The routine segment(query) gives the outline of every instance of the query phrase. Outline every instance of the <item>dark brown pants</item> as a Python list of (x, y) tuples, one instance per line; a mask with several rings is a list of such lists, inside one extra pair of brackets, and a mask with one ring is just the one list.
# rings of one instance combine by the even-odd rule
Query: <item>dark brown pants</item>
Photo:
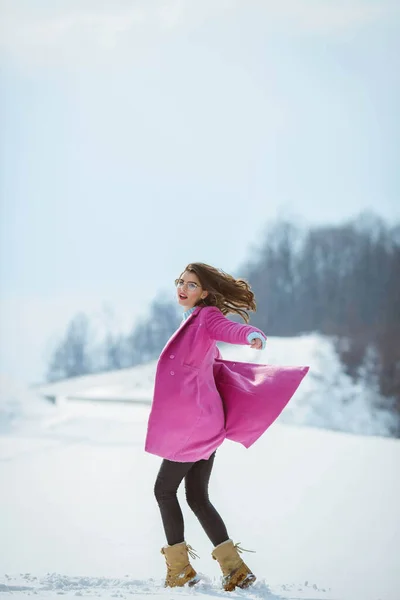
[(208, 491), (208, 486), (215, 456), (215, 452), (208, 460), (201, 460), (196, 462), (186, 463), (175, 462), (164, 459), (159, 470), (154, 489), (155, 494), (159, 507), (168, 544), (173, 545), (185, 541), (184, 534), (184, 524), (182, 512), (177, 497), (177, 493), (180, 483), (185, 479), (186, 498), (189, 506), (195, 514), (212, 543), (216, 546), (229, 539), (227, 530), (221, 517), (209, 500)]

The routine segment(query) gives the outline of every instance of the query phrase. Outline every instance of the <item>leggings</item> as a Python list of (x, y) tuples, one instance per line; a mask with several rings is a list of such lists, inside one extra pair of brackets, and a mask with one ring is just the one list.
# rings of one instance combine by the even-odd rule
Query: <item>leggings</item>
[(210, 501), (208, 495), (208, 486), (215, 456), (215, 451), (208, 460), (186, 463), (175, 462), (164, 459), (159, 470), (154, 489), (155, 496), (160, 509), (163, 524), (167, 541), (170, 546), (185, 541), (184, 534), (184, 524), (182, 512), (177, 497), (177, 493), (180, 483), (185, 479), (186, 498), (189, 506), (195, 514), (211, 542), (216, 546), (229, 539), (226, 527), (221, 517)]

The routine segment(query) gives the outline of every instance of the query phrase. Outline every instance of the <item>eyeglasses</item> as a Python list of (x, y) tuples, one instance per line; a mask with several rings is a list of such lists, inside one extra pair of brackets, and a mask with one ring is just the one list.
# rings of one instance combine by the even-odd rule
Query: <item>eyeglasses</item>
[(176, 279), (175, 281), (175, 285), (176, 287), (181, 289), (185, 287), (186, 286), (189, 291), (195, 291), (196, 289), (201, 287), (200, 285), (194, 282), (185, 282), (184, 280), (180, 279)]

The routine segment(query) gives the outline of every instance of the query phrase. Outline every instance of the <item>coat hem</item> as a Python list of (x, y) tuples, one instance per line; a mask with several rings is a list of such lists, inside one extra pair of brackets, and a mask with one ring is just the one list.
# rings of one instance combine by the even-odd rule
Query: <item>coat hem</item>
[(221, 446), (223, 442), (226, 438), (224, 438), (220, 444), (216, 445), (213, 449), (209, 451), (204, 455), (193, 457), (191, 460), (187, 459), (180, 459), (176, 457), (177, 453), (172, 454), (161, 452), (163, 451), (151, 450), (145, 447), (145, 452), (157, 456), (162, 459), (172, 461), (170, 462), (188, 463), (192, 463), (197, 462), (201, 460), (208, 460), (215, 451)]

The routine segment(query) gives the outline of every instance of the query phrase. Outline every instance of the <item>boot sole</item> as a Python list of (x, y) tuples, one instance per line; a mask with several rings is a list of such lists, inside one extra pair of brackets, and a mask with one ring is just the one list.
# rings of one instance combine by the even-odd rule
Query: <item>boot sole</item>
[(236, 586), (242, 589), (245, 589), (253, 585), (257, 578), (256, 577), (254, 574), (250, 574), (240, 583)]
[(249, 587), (256, 581), (256, 577), (253, 573), (249, 572), (243, 572), (240, 567), (236, 572), (232, 573), (228, 582), (226, 582), (224, 586), (224, 590), (229, 592), (234, 591), (236, 587), (241, 589), (245, 589)]
[(194, 587), (196, 584), (200, 582), (200, 578), (196, 573), (196, 575), (193, 579), (188, 582), (188, 586), (190, 587)]

